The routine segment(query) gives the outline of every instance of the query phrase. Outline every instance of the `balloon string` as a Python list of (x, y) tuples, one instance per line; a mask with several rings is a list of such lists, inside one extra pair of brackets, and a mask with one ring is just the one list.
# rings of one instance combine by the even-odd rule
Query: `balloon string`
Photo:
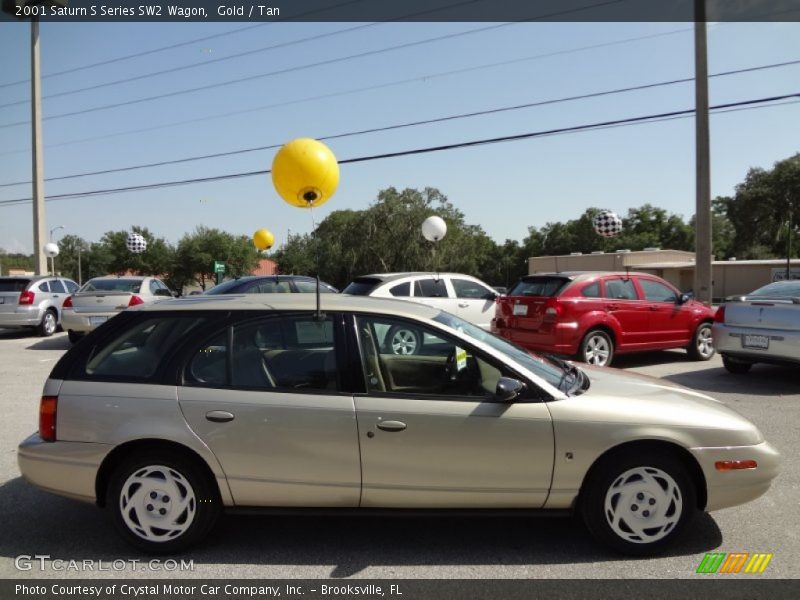
[(316, 263), (316, 320), (320, 322), (323, 318), (321, 310), (320, 285), (320, 248), (316, 225), (313, 213), (313, 202), (308, 203), (312, 226), (312, 230), (313, 242), (315, 247)]

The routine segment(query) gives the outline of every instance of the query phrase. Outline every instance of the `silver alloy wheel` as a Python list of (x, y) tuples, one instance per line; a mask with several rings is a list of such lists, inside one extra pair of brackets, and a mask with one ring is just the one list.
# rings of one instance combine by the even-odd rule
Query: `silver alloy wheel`
[(701, 325), (696, 336), (696, 345), (698, 354), (704, 358), (710, 357), (714, 352), (712, 333), (711, 325)]
[(179, 537), (190, 528), (196, 515), (197, 503), (193, 489), (185, 477), (174, 469), (161, 465), (150, 465), (137, 470), (128, 477), (122, 487), (119, 498), (121, 515), (126, 526), (139, 537), (150, 542), (165, 542)]
[(587, 363), (600, 366), (605, 366), (608, 362), (611, 350), (610, 349), (608, 340), (604, 336), (597, 334), (593, 334), (586, 340), (585, 351), (585, 358)]
[(607, 491), (605, 496), (604, 511), (606, 519), (613, 532), (622, 539), (629, 542), (641, 544), (653, 543), (666, 537), (677, 525), (683, 513), (683, 501), (680, 489), (675, 480), (667, 473), (654, 467), (640, 466), (628, 470), (617, 477)]
[(412, 329), (401, 328), (394, 331), (390, 341), (390, 345), (393, 353), (399, 355), (408, 355), (415, 354), (419, 343), (418, 336)]
[(49, 310), (45, 312), (43, 317), (42, 326), (44, 334), (47, 336), (54, 334), (57, 328), (56, 316)]

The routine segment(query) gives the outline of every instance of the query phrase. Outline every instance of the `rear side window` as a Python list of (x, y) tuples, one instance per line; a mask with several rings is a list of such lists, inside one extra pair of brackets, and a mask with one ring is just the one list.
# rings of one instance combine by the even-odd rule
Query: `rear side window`
[(358, 295), (369, 295), (381, 282), (381, 280), (376, 278), (361, 277), (354, 280), (341, 292), (345, 294)]
[(47, 281), (43, 281), (37, 286), (36, 286), (35, 290), (42, 292), (49, 293), (50, 291), (50, 287), (48, 282)]
[(508, 293), (508, 296), (529, 296), (552, 297), (556, 296), (570, 283), (570, 279), (563, 277), (541, 276), (533, 276), (520, 279), (511, 289)]
[[(317, 285), (315, 281), (299, 280), (295, 280), (294, 282), (299, 292), (304, 293), (316, 293)], [(319, 287), (320, 293), (335, 293), (334, 291), (321, 282)]]
[(440, 279), (434, 280), (436, 279), (422, 279), (414, 282), (414, 297), (440, 297), (447, 298), (448, 294), (444, 280)]
[(627, 300), (637, 300), (638, 298), (632, 279), (610, 279), (605, 281), (606, 293), (606, 297), (610, 299)]
[(581, 290), (581, 294), (583, 297), (596, 298), (600, 298), (601, 294), (599, 282), (595, 282), (586, 286)]
[(409, 297), (411, 292), (411, 286), (410, 282), (406, 282), (394, 286), (390, 288), (390, 292), (392, 296), (399, 297)]
[(244, 293), (292, 293), (288, 282), (271, 280), (252, 285), (248, 288), (244, 290)]
[(144, 380), (152, 378), (169, 351), (189, 333), (197, 328), (206, 319), (190, 316), (163, 316), (134, 321), (110, 340), (94, 349), (86, 364), (82, 378), (108, 378), (122, 380)]
[(25, 290), (27, 286), (30, 282), (30, 279), (21, 279), (0, 279), (0, 292), (21, 292)]

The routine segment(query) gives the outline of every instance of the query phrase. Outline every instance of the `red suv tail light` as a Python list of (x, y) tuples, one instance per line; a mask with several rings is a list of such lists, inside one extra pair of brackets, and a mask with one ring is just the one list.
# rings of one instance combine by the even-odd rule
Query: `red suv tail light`
[(40, 403), (39, 420), (39, 435), (45, 441), (56, 441), (56, 428), (57, 396), (42, 396)]
[(714, 317), (714, 321), (720, 323), (724, 323), (725, 321), (725, 306), (723, 303), (717, 310)]
[(62, 308), (73, 308), (72, 296), (68, 296), (64, 302), (62, 306)]
[(25, 290), (20, 293), (19, 301), (19, 305), (32, 305), (34, 301), (35, 294), (33, 292)]
[(553, 323), (557, 321), (562, 312), (562, 308), (557, 299), (555, 298), (550, 298), (547, 302), (547, 307), (544, 311), (542, 321), (544, 323)]
[(144, 302), (141, 297), (137, 296), (138, 295), (133, 294), (130, 299), (128, 306), (129, 307), (130, 307), (138, 305), (145, 303)]

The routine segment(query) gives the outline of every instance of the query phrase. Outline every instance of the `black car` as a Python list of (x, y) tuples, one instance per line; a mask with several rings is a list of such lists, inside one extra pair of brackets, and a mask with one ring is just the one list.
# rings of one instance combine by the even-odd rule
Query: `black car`
[[(224, 282), (203, 293), (206, 295), (266, 293), (316, 293), (316, 279), (308, 276), (290, 275), (269, 275), (267, 276), (248, 276)], [(320, 293), (338, 293), (339, 289), (320, 281)]]

